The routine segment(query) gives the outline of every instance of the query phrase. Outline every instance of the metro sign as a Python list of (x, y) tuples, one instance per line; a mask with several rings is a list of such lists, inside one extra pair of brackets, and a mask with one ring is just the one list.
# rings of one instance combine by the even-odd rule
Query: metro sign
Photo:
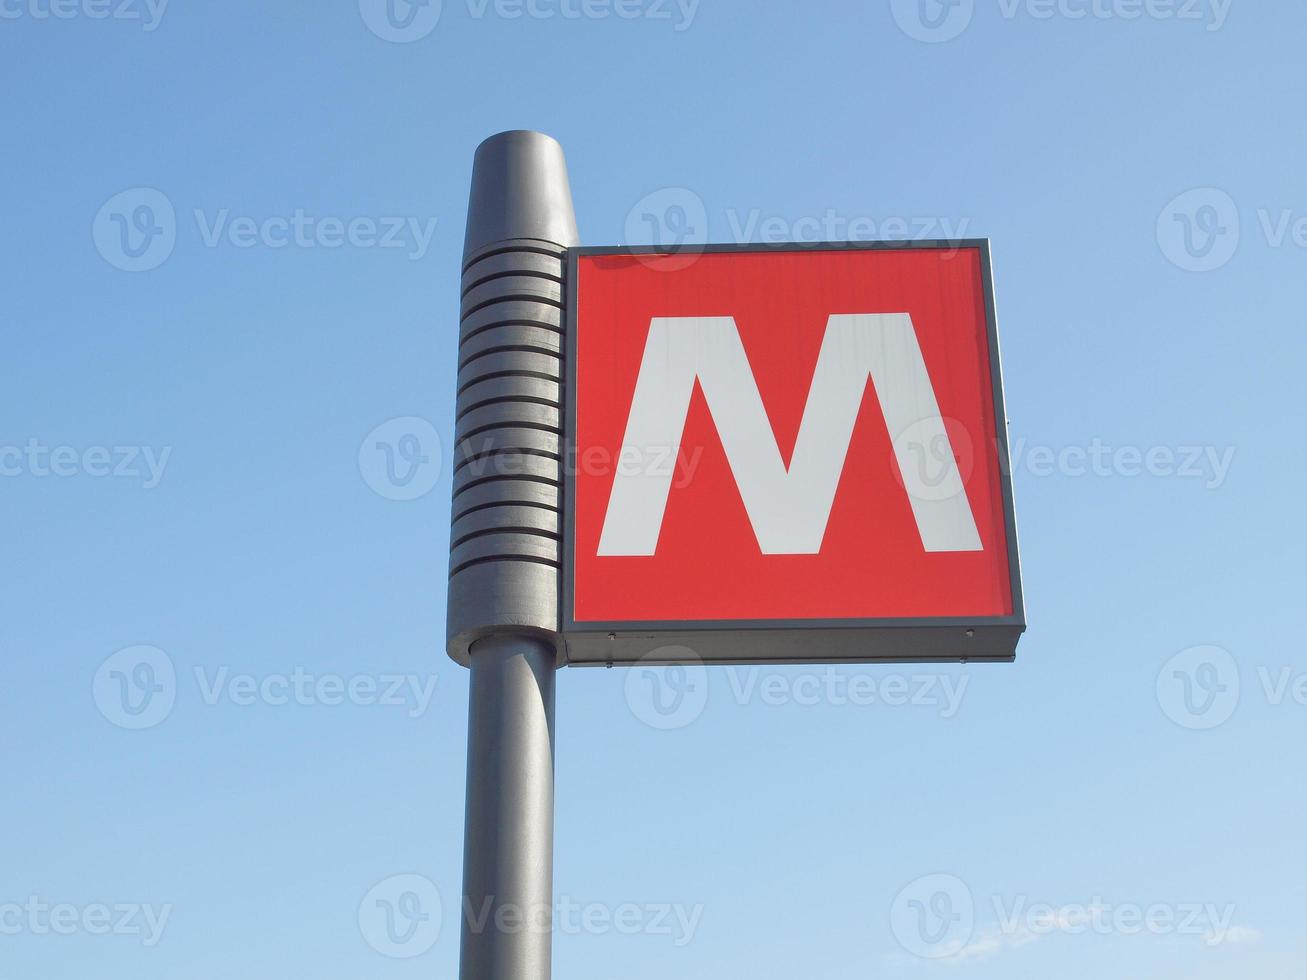
[(569, 253), (566, 508), (562, 610), (568, 661), (575, 663), (650, 661), (779, 662), (1010, 660), (1024, 626), (988, 246), (983, 241), (707, 247), (691, 253), (631, 248), (575, 248)]

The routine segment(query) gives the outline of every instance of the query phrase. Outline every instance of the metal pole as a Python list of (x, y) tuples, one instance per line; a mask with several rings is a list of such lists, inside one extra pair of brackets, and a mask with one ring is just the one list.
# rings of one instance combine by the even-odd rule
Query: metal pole
[(477, 641), (472, 650), (463, 900), (461, 980), (548, 980), (551, 970), (551, 947), (555, 653), (552, 645), (532, 638), (502, 636)]
[(478, 148), (474, 163), (463, 264), (448, 620), (448, 652), (471, 670), (460, 980), (549, 980), (551, 969), (554, 690), (556, 667), (562, 655), (558, 641), (562, 433), (563, 282), (567, 247), (578, 242), (564, 157), (559, 143), (538, 132), (516, 131), (492, 136)]

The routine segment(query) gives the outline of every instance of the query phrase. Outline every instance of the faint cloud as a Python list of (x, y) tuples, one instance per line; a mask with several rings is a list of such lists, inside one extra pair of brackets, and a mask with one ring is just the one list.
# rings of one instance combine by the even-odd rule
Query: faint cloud
[(1260, 930), (1247, 926), (1237, 925), (1231, 927), (1222, 934), (1213, 932), (1204, 937), (1204, 941), (1208, 946), (1249, 944), (1262, 941), (1263, 935)]
[(954, 966), (984, 961), (1003, 952), (1028, 945), (1039, 940), (1042, 936), (1024, 927), (1012, 932), (1006, 932), (995, 924), (980, 930), (978, 935), (946, 958), (939, 960), (942, 964)]

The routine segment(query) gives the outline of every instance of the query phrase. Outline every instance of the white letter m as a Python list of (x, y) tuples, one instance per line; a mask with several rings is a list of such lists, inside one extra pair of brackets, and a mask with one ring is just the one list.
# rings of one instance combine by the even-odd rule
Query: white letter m
[[(872, 380), (925, 552), (963, 552), (983, 549), (909, 314), (842, 314), (830, 315), (789, 467), (785, 466), (735, 323), (732, 317), (653, 317), (624, 438), (621, 460), (664, 459), (678, 455), (696, 379), (701, 387), (758, 542), (763, 554), (817, 554), (820, 550), (869, 375)], [(675, 468), (618, 465), (598, 550), (600, 556), (652, 556), (655, 552)], [(947, 446), (943, 472), (926, 483), (902, 436), (911, 428), (912, 445)]]

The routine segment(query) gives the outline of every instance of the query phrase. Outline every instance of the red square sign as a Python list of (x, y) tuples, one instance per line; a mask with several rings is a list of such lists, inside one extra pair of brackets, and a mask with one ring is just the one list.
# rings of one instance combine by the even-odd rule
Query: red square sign
[(657, 651), (681, 643), (705, 661), (1011, 660), (1023, 623), (987, 242), (969, 242), (763, 247), (710, 246), (691, 255), (632, 249), (573, 249), (569, 263), (568, 507), (563, 619), (571, 662), (680, 658)]

